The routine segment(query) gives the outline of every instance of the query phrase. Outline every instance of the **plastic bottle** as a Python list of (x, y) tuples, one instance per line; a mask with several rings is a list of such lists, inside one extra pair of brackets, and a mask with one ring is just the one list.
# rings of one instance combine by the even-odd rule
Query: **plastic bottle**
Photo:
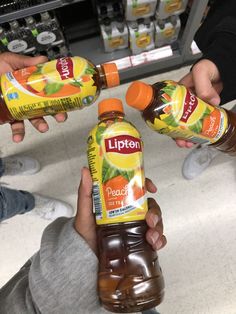
[(107, 88), (119, 85), (119, 75), (115, 63), (103, 64), (97, 67), (87, 60), (80, 57), (63, 57), (56, 60), (12, 72), (6, 73), (1, 76), (0, 95), (0, 124), (11, 122), (15, 120), (21, 120), (48, 115), (52, 115), (57, 113), (81, 109), (91, 104), (96, 101), (102, 88)]
[(206, 143), (224, 152), (234, 155), (236, 154), (236, 114), (225, 109), (208, 104), (197, 97), (183, 85), (180, 85), (173, 81), (165, 81), (159, 82), (153, 85), (149, 85), (142, 82), (136, 81), (130, 85), (126, 94), (126, 98), (127, 104), (142, 111), (142, 115), (148, 126), (159, 133), (167, 135), (174, 138), (182, 138), (193, 142), (202, 144)]
[(98, 286), (99, 298), (106, 309), (113, 312), (124, 313), (137, 312), (149, 309), (159, 304), (162, 300), (164, 292), (164, 283), (162, 273), (158, 261), (157, 252), (152, 250), (151, 246), (147, 243), (145, 236), (147, 229), (145, 218), (147, 207), (144, 172), (143, 167), (143, 146), (139, 132), (131, 123), (125, 120), (122, 103), (119, 99), (106, 99), (99, 103), (99, 123), (90, 133), (88, 139), (88, 161), (93, 181), (93, 198), (95, 206), (95, 212), (97, 227), (98, 253), (99, 257)]

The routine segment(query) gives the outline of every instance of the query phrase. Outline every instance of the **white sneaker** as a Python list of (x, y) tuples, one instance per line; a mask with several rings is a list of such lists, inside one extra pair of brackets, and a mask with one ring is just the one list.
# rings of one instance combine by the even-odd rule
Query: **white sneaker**
[(182, 173), (183, 177), (189, 180), (193, 179), (200, 175), (209, 165), (214, 158), (221, 152), (212, 147), (206, 146), (198, 146), (189, 153), (185, 159), (182, 166)]
[(38, 194), (33, 194), (33, 195), (35, 199), (35, 207), (32, 211), (32, 213), (34, 213), (45, 219), (50, 220), (55, 220), (56, 218), (64, 216), (65, 217), (72, 217), (74, 213), (72, 206), (62, 201), (48, 197), (43, 196)]
[(7, 175), (11, 176), (18, 175), (31, 175), (36, 173), (40, 170), (40, 166), (39, 162), (35, 159), (25, 156), (12, 156), (10, 157), (6, 157), (2, 158), (3, 165), (4, 167), (4, 171), (3, 175)]

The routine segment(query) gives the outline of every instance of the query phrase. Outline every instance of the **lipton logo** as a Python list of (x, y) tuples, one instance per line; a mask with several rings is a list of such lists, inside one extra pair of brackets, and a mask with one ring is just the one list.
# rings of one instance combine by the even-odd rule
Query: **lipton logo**
[(60, 58), (58, 59), (56, 64), (56, 68), (60, 75), (62, 80), (66, 80), (67, 79), (72, 78), (74, 77), (73, 68), (73, 63), (72, 59), (68, 57), (63, 57), (65, 58)]
[(198, 104), (198, 100), (196, 96), (189, 91), (187, 91), (184, 103), (183, 113), (181, 119), (180, 117), (180, 121), (184, 122), (186, 123), (191, 115), (194, 111), (196, 108)]
[(137, 138), (127, 135), (122, 135), (114, 137), (107, 139), (105, 139), (105, 144), (106, 152), (116, 152), (122, 154), (129, 154), (137, 152), (141, 152), (142, 148), (141, 144), (141, 140)]

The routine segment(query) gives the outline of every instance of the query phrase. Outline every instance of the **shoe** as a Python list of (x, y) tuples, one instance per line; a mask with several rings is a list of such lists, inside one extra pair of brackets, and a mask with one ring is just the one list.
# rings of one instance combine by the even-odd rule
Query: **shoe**
[(64, 216), (65, 217), (72, 217), (74, 212), (72, 206), (62, 201), (48, 197), (43, 196), (38, 194), (33, 194), (33, 195), (35, 199), (35, 207), (32, 211), (32, 213), (34, 213), (47, 220), (55, 220), (56, 218)]
[(3, 165), (4, 169), (4, 171), (3, 175), (7, 175), (11, 176), (18, 175), (31, 175), (36, 173), (40, 170), (40, 166), (39, 162), (35, 159), (29, 157), (23, 156), (13, 156), (9, 157), (6, 157), (2, 158)]
[(185, 159), (183, 163), (182, 170), (182, 174), (185, 179), (190, 180), (194, 179), (195, 178), (201, 174), (209, 165), (214, 158), (219, 154), (220, 154), (220, 151), (208, 146), (198, 146), (189, 153)]

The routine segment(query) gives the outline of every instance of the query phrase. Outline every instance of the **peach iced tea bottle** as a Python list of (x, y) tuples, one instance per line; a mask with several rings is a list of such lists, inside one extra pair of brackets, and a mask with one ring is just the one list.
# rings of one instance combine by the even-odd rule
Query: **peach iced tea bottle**
[(159, 82), (153, 85), (149, 85), (139, 81), (131, 83), (128, 89), (126, 95), (127, 104), (135, 108), (140, 110), (145, 121), (150, 128), (159, 133), (167, 135), (173, 138), (179, 138), (202, 144), (209, 144), (221, 151), (234, 155), (236, 154), (236, 114), (225, 109), (208, 104), (197, 97), (183, 85), (180, 85), (173, 81), (165, 81)]
[(99, 256), (98, 291), (100, 299), (104, 307), (109, 311), (121, 313), (142, 311), (156, 306), (162, 301), (164, 290), (164, 283), (162, 273), (158, 261), (157, 252), (152, 250), (151, 246), (147, 243), (145, 236), (147, 229), (145, 218), (147, 210), (147, 205), (143, 164), (143, 144), (139, 132), (131, 123), (125, 120), (122, 102), (118, 99), (106, 99), (99, 103), (99, 123), (90, 133), (88, 140), (88, 161), (93, 180), (93, 195), (97, 228), (98, 251)]
[(3, 74), (0, 79), (0, 124), (20, 120), (27, 119), (49, 115), (53, 115), (57, 113), (81, 109), (95, 102), (102, 88), (108, 88), (119, 85), (119, 76), (117, 68), (114, 63), (103, 64), (97, 67), (89, 61), (80, 57), (63, 57), (56, 60)]

